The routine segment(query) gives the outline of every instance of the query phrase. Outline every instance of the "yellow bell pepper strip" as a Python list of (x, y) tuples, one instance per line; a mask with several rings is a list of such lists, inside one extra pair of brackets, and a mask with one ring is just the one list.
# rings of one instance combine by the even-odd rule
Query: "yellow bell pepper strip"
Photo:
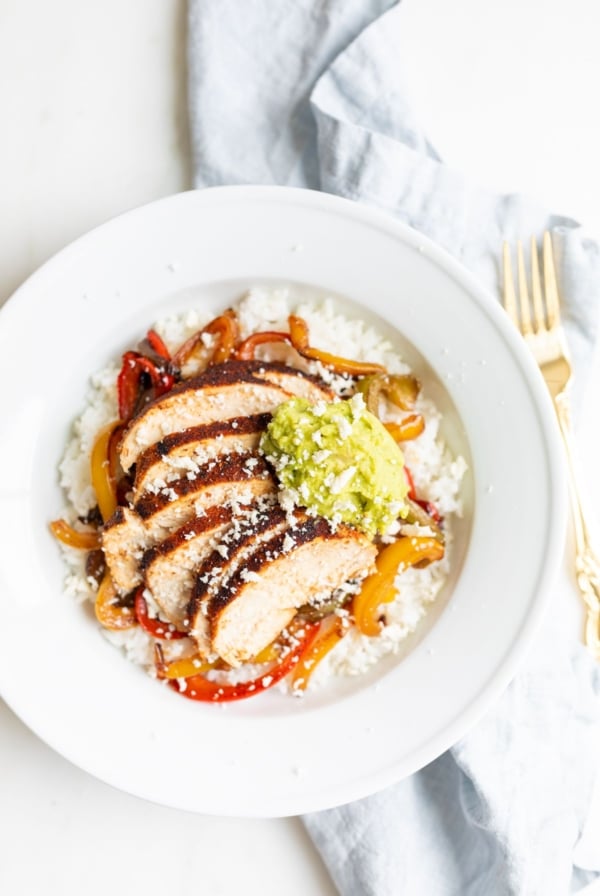
[(384, 396), (392, 403), (404, 410), (408, 411), (413, 409), (421, 388), (418, 380), (411, 374), (398, 375), (384, 373), (369, 377), (359, 383), (358, 390), (364, 395), (367, 409), (376, 416), (378, 416), (380, 396)]
[(336, 373), (341, 374), (347, 374), (351, 376), (363, 376), (385, 372), (385, 368), (379, 364), (356, 361), (344, 358), (310, 347), (309, 342), (309, 329), (304, 319), (295, 315), (290, 315), (288, 319), (291, 342), (294, 348), (305, 358), (318, 361)]
[(322, 622), (317, 636), (302, 654), (299, 659), (290, 680), (294, 692), (303, 692), (307, 687), (310, 678), (318, 665), (324, 658), (342, 639), (346, 633), (340, 617), (333, 615), (328, 617)]
[(189, 657), (187, 658), (182, 658), (168, 662), (161, 661), (156, 663), (157, 674), (160, 679), (176, 680), (200, 675), (214, 668), (214, 664), (202, 660), (197, 657)]
[(183, 696), (194, 701), (214, 703), (230, 702), (255, 696), (272, 687), (288, 675), (296, 665), (299, 658), (312, 642), (317, 635), (318, 629), (316, 625), (307, 623), (297, 633), (295, 637), (295, 643), (280, 661), (255, 679), (233, 685), (212, 681), (199, 674), (185, 679), (185, 686), (182, 690), (178, 681), (169, 680), (168, 685)]
[(134, 609), (120, 604), (118, 595), (110, 574), (106, 573), (98, 589), (95, 604), (95, 613), (98, 620), (104, 628), (114, 631), (129, 629), (138, 625)]
[(412, 414), (407, 416), (399, 423), (385, 423), (384, 425), (395, 441), (399, 442), (408, 441), (416, 438), (421, 435), (425, 428), (425, 421), (423, 416), (419, 414)]
[(405, 568), (426, 562), (431, 562), (441, 559), (444, 554), (444, 546), (433, 536), (413, 537), (401, 537), (392, 544), (383, 548), (378, 555), (376, 561), (376, 571), (365, 579), (361, 590), (353, 600), (353, 612), (355, 623), (360, 632), (368, 636), (378, 636), (382, 630), (379, 618), (379, 608), (381, 604), (390, 602), (394, 599), (396, 592), (394, 585), (396, 575)]
[(194, 334), (179, 347), (173, 356), (173, 363), (180, 367), (184, 365), (193, 355), (196, 349), (204, 345), (202, 337), (206, 335), (216, 336), (208, 361), (208, 366), (222, 363), (230, 358), (239, 340), (239, 326), (235, 312), (230, 309), (213, 320), (203, 328)]
[(243, 341), (238, 347), (235, 352), (235, 358), (239, 360), (251, 360), (255, 358), (255, 351), (258, 345), (280, 342), (291, 344), (291, 339), (290, 334), (284, 332), (274, 331), (265, 331), (252, 334)]
[(253, 659), (252, 664), (265, 664), (276, 661), (279, 656), (281, 646), (280, 642), (277, 640), (264, 647)]
[(100, 431), (92, 448), (90, 464), (91, 468), (91, 478), (97, 501), (103, 521), (106, 522), (113, 514), (117, 505), (116, 482), (112, 474), (110, 452), (112, 436), (115, 431), (120, 425), (119, 421), (114, 421)]
[(100, 533), (96, 531), (81, 531), (70, 526), (63, 518), (50, 522), (49, 527), (54, 537), (62, 543), (70, 547), (91, 551), (99, 548), (101, 543), (100, 537)]
[(137, 621), (146, 632), (156, 638), (164, 640), (175, 640), (187, 637), (189, 633), (177, 630), (173, 624), (164, 621), (158, 618), (154, 618), (149, 616), (147, 603), (143, 595), (143, 586), (136, 590), (134, 601), (134, 610)]

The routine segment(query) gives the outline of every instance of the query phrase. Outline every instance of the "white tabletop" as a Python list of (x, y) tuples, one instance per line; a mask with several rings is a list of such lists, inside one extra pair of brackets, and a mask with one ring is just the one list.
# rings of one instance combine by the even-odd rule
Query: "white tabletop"
[[(84, 231), (124, 210), (191, 186), (185, 102), (185, 4), (179, 0), (106, 0), (95, 5), (68, 0), (34, 4), (3, 0), (0, 9), (0, 197), (0, 302), (47, 257)], [(596, 1), (524, 0), (492, 4), (469, 0), (406, 0), (406, 34), (402, 62), (414, 86), (415, 101), (441, 155), (492, 188), (530, 191), (546, 201), (555, 210), (578, 218), (600, 236), (600, 210), (594, 185), (600, 150), (600, 118), (596, 113), (600, 63), (596, 45), (598, 6)], [(336, 893), (298, 819), (255, 821), (201, 817), (162, 808), (114, 791), (69, 764), (36, 739), (0, 700), (0, 891), (14, 895), (39, 893), (45, 896), (140, 891), (149, 896), (186, 890), (191, 886), (206, 894), (273, 896)], [(600, 432), (600, 416), (590, 397), (581, 443), (588, 489), (600, 498), (600, 477), (594, 455)], [(573, 607), (573, 637), (579, 628), (577, 596), (569, 587), (566, 562), (562, 586)], [(600, 797), (597, 824), (589, 833), (600, 830)]]

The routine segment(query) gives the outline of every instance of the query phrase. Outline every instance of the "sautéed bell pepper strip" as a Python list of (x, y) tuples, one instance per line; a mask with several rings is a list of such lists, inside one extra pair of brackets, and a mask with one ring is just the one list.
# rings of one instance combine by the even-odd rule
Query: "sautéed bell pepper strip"
[(101, 430), (94, 443), (91, 454), (90, 466), (92, 483), (103, 522), (107, 521), (113, 514), (117, 505), (116, 483), (111, 470), (111, 445), (114, 433), (120, 426), (119, 422), (115, 421)]
[(310, 347), (309, 342), (309, 329), (303, 318), (291, 314), (288, 319), (292, 344), (299, 354), (308, 359), (319, 361), (325, 366), (339, 374), (347, 374), (351, 376), (364, 376), (384, 372), (385, 368), (379, 364), (356, 361), (344, 358)]
[(230, 358), (239, 339), (239, 326), (235, 312), (228, 310), (194, 334), (180, 346), (173, 356), (173, 362), (180, 367), (187, 362), (198, 347), (204, 345), (202, 337), (207, 334), (215, 337), (215, 341), (212, 347), (212, 352), (209, 358), (208, 365), (212, 365), (222, 363)]
[(118, 595), (110, 574), (106, 572), (98, 589), (95, 604), (95, 616), (103, 627), (113, 631), (130, 629), (137, 625), (137, 621), (133, 608), (121, 606), (118, 602)]
[(414, 407), (421, 388), (420, 383), (413, 374), (391, 374), (383, 373), (373, 376), (369, 376), (359, 384), (358, 389), (364, 395), (367, 409), (376, 416), (379, 416), (379, 409), (380, 397), (383, 396), (393, 404), (405, 411), (412, 411)]
[(443, 518), (441, 514), (434, 503), (422, 500), (418, 498), (413, 478), (408, 466), (404, 466), (404, 472), (408, 483), (409, 489), (407, 494), (409, 498), (430, 516), (437, 525), (443, 524)]
[(150, 346), (155, 353), (166, 361), (170, 361), (171, 357), (170, 353), (166, 345), (158, 333), (154, 330), (150, 329), (147, 334), (146, 338)]
[(135, 594), (134, 603), (134, 609), (136, 618), (141, 628), (153, 637), (164, 640), (175, 640), (187, 637), (188, 633), (177, 630), (172, 624), (149, 616), (147, 603), (143, 595), (143, 587), (139, 587)]
[(324, 620), (315, 639), (301, 655), (291, 677), (291, 684), (294, 692), (304, 691), (309, 683), (309, 679), (318, 665), (324, 658), (342, 639), (346, 633), (340, 617), (333, 615)]
[(427, 561), (431, 562), (441, 559), (444, 554), (444, 546), (432, 536), (411, 537), (400, 537), (397, 541), (381, 550), (376, 559), (376, 571), (365, 579), (361, 590), (354, 598), (352, 608), (356, 626), (363, 635), (376, 636), (381, 633), (381, 624), (379, 620), (379, 606), (383, 603), (390, 603), (397, 593), (394, 584), (396, 575), (405, 568)]
[(141, 376), (145, 372), (149, 377), (157, 397), (171, 390), (175, 382), (175, 376), (169, 371), (160, 369), (155, 363), (145, 356), (133, 351), (124, 352), (122, 364), (117, 383), (119, 414), (122, 421), (126, 421), (130, 419), (135, 410), (141, 390)]
[(50, 529), (55, 538), (63, 544), (73, 548), (81, 549), (91, 551), (99, 548), (101, 544), (100, 535), (97, 531), (81, 531), (76, 529), (71, 526), (63, 519), (58, 519), (49, 524)]
[(157, 676), (161, 679), (166, 679), (173, 680), (183, 678), (188, 678), (200, 675), (214, 668), (214, 664), (200, 660), (196, 657), (179, 658), (169, 662), (164, 662), (156, 663)]
[(236, 359), (241, 360), (253, 360), (255, 357), (255, 351), (258, 346), (262, 344), (281, 342), (291, 345), (291, 338), (289, 333), (274, 331), (263, 331), (248, 336), (238, 347), (235, 352)]
[(403, 419), (400, 423), (385, 423), (384, 426), (397, 443), (414, 439), (421, 435), (425, 428), (425, 422), (423, 416), (419, 414), (410, 414)]
[(193, 676), (185, 679), (185, 686), (182, 691), (177, 681), (169, 681), (169, 686), (188, 699), (203, 702), (229, 702), (252, 697), (272, 687), (287, 676), (297, 664), (299, 658), (309, 647), (317, 635), (318, 627), (311, 623), (303, 625), (302, 634), (298, 632), (295, 637), (298, 643), (292, 647), (285, 657), (274, 666), (264, 672), (256, 679), (232, 685), (209, 680), (201, 675)]

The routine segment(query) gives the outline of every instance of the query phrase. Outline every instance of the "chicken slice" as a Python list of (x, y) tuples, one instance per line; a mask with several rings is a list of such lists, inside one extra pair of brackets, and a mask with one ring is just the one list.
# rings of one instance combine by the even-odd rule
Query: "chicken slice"
[(179, 628), (183, 627), (187, 618), (187, 607), (192, 594), (195, 578), (195, 570), (199, 569), (212, 552), (215, 545), (231, 525), (234, 510), (226, 506), (210, 507), (205, 515), (191, 520), (157, 545), (145, 552), (141, 561), (141, 571), (146, 585), (150, 590), (165, 619), (173, 623)]
[(168, 435), (188, 428), (247, 415), (270, 413), (291, 395), (300, 395), (314, 401), (322, 399), (330, 400), (333, 393), (311, 376), (282, 364), (253, 361), (229, 361), (210, 367), (198, 376), (185, 380), (168, 393), (151, 402), (130, 422), (121, 442), (120, 458), (123, 469), (127, 471), (135, 463), (142, 452)]
[[(369, 539), (357, 530), (341, 525), (334, 530), (326, 519), (309, 517), (280, 533), (259, 547), (208, 602), (206, 608), (212, 650), (233, 667), (249, 660), (275, 639), (303, 604), (330, 594), (350, 579), (359, 578), (373, 571), (377, 549)], [(205, 624), (199, 617), (203, 613), (196, 608), (196, 614), (191, 619), (191, 632), (195, 637), (196, 629), (203, 638)]]
[(109, 571), (119, 592), (127, 593), (143, 581), (140, 566), (144, 552), (163, 540), (191, 519), (204, 516), (210, 507), (231, 504), (249, 504), (262, 495), (275, 493), (275, 483), (263, 458), (247, 455), (228, 455), (205, 465), (191, 478), (186, 477), (173, 482), (156, 494), (148, 493), (131, 508), (119, 508), (103, 529), (102, 544)]
[(189, 472), (197, 472), (199, 466), (225, 454), (252, 452), (257, 448), (261, 436), (271, 417), (268, 413), (257, 415), (237, 417), (223, 422), (219, 421), (173, 433), (162, 439), (143, 452), (137, 459), (134, 492), (137, 499), (150, 485), (159, 481), (167, 483)]
[(210, 634), (206, 612), (208, 602), (234, 574), (258, 546), (288, 528), (288, 515), (277, 505), (272, 504), (264, 508), (254, 508), (244, 516), (238, 516), (225, 534), (223, 539), (206, 559), (203, 565), (197, 569), (195, 583), (187, 611), (187, 619), (196, 619), (194, 635), (200, 650), (207, 655), (211, 653), (210, 644)]

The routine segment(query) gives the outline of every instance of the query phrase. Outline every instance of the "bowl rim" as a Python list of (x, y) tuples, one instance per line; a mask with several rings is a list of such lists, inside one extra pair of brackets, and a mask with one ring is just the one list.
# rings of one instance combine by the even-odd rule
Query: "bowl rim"
[[(162, 198), (125, 212), (94, 228), (66, 246), (40, 266), (12, 295), (0, 309), (0, 323), (7, 318), (22, 296), (26, 301), (32, 284), (45, 277), (71, 253), (94, 241), (98, 232), (107, 232), (119, 222), (144, 215), (147, 209), (169, 204), (193, 202), (217, 203), (223, 200), (289, 202), (330, 210), (356, 219), (398, 238), (407, 245), (422, 252), (468, 293), (479, 304), (507, 344), (526, 381), (539, 412), (539, 422), (545, 436), (549, 475), (553, 486), (552, 503), (553, 511), (546, 544), (546, 564), (537, 583), (537, 597), (518, 636), (507, 650), (496, 673), (453, 723), (421, 747), (418, 762), (401, 773), (401, 777), (411, 774), (438, 756), (471, 728), (506, 688), (531, 644), (548, 602), (550, 586), (561, 560), (566, 521), (567, 496), (564, 475), (564, 460), (557, 436), (554, 410), (540, 371), (525, 344), (496, 299), (475, 277), (444, 249), (403, 222), (380, 210), (355, 201), (317, 191), (293, 187), (233, 185), (186, 191)], [(361, 780), (334, 796), (330, 791), (322, 801), (277, 814), (285, 815), (318, 810), (359, 798), (397, 781), (399, 776), (395, 765), (370, 776), (368, 786)], [(46, 737), (36, 721), (28, 719), (28, 713), (11, 705), (10, 695), (2, 694), (4, 700), (43, 741), (72, 762), (97, 777), (98, 773), (64, 750), (64, 746), (55, 744), (53, 737)], [(114, 786), (146, 799), (154, 800), (119, 783)], [(180, 808), (180, 803), (169, 803), (161, 799), (160, 803)]]

